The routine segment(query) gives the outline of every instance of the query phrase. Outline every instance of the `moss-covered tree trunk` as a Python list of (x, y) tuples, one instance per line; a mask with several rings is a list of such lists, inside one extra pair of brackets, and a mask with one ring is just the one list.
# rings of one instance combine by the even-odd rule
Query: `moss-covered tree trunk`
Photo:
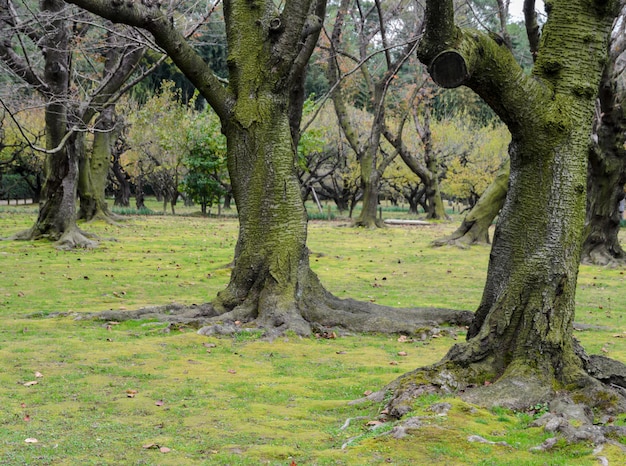
[(453, 245), (463, 248), (476, 243), (490, 243), (489, 230), (494, 220), (500, 211), (503, 205), (507, 194), (509, 178), (510, 166), (508, 160), (499, 170), (495, 178), (490, 184), (473, 207), (464, 218), (461, 224), (451, 235), (434, 241), (434, 246)]
[[(595, 391), (600, 384), (585, 372), (583, 362), (575, 350), (573, 331), (576, 283), (585, 217), (588, 144), (597, 91), (606, 57), (607, 40), (617, 9), (617, 1), (556, 0), (550, 1), (542, 42), (532, 76), (526, 76), (506, 48), (487, 35), (457, 28), (454, 23), (452, 0), (432, 0), (427, 3), (427, 29), (419, 54), (437, 83), (450, 87), (465, 84), (478, 93), (504, 121), (511, 130), (509, 191), (496, 227), (483, 298), (468, 332), (468, 341), (454, 346), (439, 364), (407, 375), (401, 380), (391, 405), (397, 415), (406, 410), (406, 389), (427, 382), (448, 388), (463, 389), (478, 383), (480, 388), (467, 390), (464, 395), (469, 400), (486, 404), (501, 404), (519, 408), (550, 399), (558, 389)], [(593, 405), (595, 399), (591, 396), (586, 399)]]
[(624, 186), (626, 182), (626, 114), (622, 103), (626, 95), (626, 89), (623, 82), (623, 64), (617, 60), (623, 59), (623, 52), (626, 41), (624, 34), (624, 21), (614, 33), (609, 54), (610, 59), (603, 73), (599, 96), (599, 107), (596, 113), (596, 122), (594, 135), (589, 151), (588, 188), (587, 199), (587, 228), (585, 240), (583, 244), (582, 262), (601, 265), (615, 265), (624, 264), (626, 256), (618, 238), (622, 216), (618, 205), (624, 197)]
[(368, 148), (359, 161), (361, 177), (360, 181), (361, 185), (362, 197), (361, 201), (362, 207), (358, 217), (354, 221), (355, 226), (369, 228), (373, 228), (382, 225), (377, 216), (377, 212), (379, 203), (379, 187), (381, 179), (381, 172), (376, 168), (377, 156), (378, 146)]
[(100, 220), (110, 222), (117, 218), (109, 209), (106, 201), (105, 192), (108, 181), (108, 175), (117, 134), (114, 130), (115, 125), (114, 116), (114, 106), (109, 106), (102, 111), (98, 117), (95, 126), (96, 131), (93, 137), (93, 143), (91, 152), (82, 156), (79, 165), (80, 171), (78, 188), (80, 205), (78, 218), (89, 221)]

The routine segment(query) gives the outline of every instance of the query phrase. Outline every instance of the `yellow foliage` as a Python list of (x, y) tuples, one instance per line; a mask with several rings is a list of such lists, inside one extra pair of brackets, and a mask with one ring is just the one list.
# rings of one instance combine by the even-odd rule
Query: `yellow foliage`
[(433, 137), (435, 141), (435, 147), (447, 147), (443, 159), (448, 170), (442, 184), (442, 190), (445, 194), (459, 198), (479, 197), (490, 184), (499, 168), (508, 156), (508, 145), (510, 141), (510, 134), (504, 125), (490, 126), (479, 128), (472, 127), (456, 120), (433, 125)]

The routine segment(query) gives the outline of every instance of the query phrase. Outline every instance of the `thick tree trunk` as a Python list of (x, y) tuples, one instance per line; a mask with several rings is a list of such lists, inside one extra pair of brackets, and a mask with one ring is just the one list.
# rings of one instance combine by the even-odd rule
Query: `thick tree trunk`
[[(511, 131), (509, 190), (496, 227), (483, 298), (468, 332), (468, 341), (454, 346), (443, 360), (434, 366), (415, 371), (395, 383), (396, 391), (389, 407), (396, 416), (408, 410), (407, 396), (420, 385), (433, 384), (446, 389), (467, 390), (463, 396), (470, 401), (486, 405), (496, 404), (521, 409), (555, 397), (555, 387), (566, 387), (571, 392), (577, 391), (591, 406), (599, 405), (599, 398), (615, 400), (607, 409), (624, 408), (624, 398), (586, 373), (581, 355), (574, 346), (573, 329), (576, 283), (585, 217), (588, 143), (595, 100), (606, 53), (607, 40), (618, 2), (552, 0), (533, 77), (525, 76), (508, 51), (488, 36), (457, 29), (453, 22), (453, 1), (430, 0), (427, 8), (428, 26), (420, 54), (437, 82), (449, 86), (466, 84), (480, 94), (506, 123)], [(443, 50), (441, 43), (447, 43), (450, 48)], [(469, 389), (472, 383), (480, 388)]]
[(114, 106), (109, 106), (101, 112), (96, 123), (96, 131), (94, 135), (92, 150), (91, 154), (83, 154), (79, 166), (80, 170), (78, 190), (80, 205), (78, 218), (86, 221), (101, 220), (111, 223), (120, 219), (110, 211), (106, 202), (105, 191), (108, 179), (108, 174), (112, 154), (117, 135), (114, 131)]
[(626, 181), (626, 114), (621, 104), (626, 94), (626, 90), (622, 81), (623, 65), (617, 61), (622, 54), (626, 40), (624, 36), (624, 24), (620, 30), (615, 32), (611, 48), (610, 59), (603, 73), (599, 96), (599, 108), (596, 114), (596, 129), (589, 151), (589, 164), (587, 206), (587, 233), (583, 246), (582, 259), (583, 263), (602, 265), (620, 265), (626, 263), (626, 255), (618, 239), (622, 214), (618, 206), (624, 197), (624, 185)]
[(461, 225), (449, 236), (433, 241), (434, 246), (453, 245), (464, 248), (472, 244), (479, 243), (490, 243), (489, 234), (489, 229), (504, 204), (507, 193), (509, 180), (510, 166), (508, 160), (501, 168), (492, 182), (481, 196), (478, 201), (463, 220)]

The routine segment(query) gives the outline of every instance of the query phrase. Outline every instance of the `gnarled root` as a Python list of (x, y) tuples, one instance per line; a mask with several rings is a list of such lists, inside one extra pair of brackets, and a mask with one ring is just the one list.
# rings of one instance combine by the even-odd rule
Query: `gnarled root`
[(549, 403), (567, 396), (574, 402), (608, 414), (616, 414), (626, 409), (626, 364), (601, 356), (587, 356), (576, 342), (575, 351), (580, 358), (582, 368), (577, 366), (567, 370), (567, 380), (559, 380), (555, 374), (541, 369), (541, 366), (522, 359), (512, 361), (500, 376), (495, 370), (494, 357), (489, 355), (468, 363), (467, 360), (453, 360), (462, 352), (453, 349), (444, 360), (432, 366), (420, 368), (397, 379), (384, 389), (392, 394), (386, 408), (391, 416), (398, 418), (408, 413), (415, 398), (425, 393), (436, 392), (450, 394), (458, 394), (464, 401), (486, 407), (498, 406), (521, 411), (541, 403)]
[(6, 239), (9, 240), (18, 240), (31, 241), (45, 239), (55, 242), (55, 248), (62, 250), (70, 250), (78, 248), (84, 248), (89, 249), (98, 247), (97, 236), (81, 230), (77, 227), (70, 228), (64, 232), (54, 232), (50, 231), (43, 233), (36, 227), (31, 228), (17, 233)]

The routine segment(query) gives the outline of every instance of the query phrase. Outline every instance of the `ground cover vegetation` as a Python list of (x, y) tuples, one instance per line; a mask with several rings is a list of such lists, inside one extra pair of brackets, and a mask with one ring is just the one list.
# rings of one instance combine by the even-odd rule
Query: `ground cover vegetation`
[[(548, 409), (542, 404), (517, 412), (499, 408), (483, 409), (445, 395), (426, 395), (413, 401), (413, 415), (422, 419), (407, 438), (397, 439), (401, 424), (380, 416), (385, 403), (348, 404), (369, 391), (374, 391), (414, 367), (433, 364), (443, 356), (451, 344), (464, 338), (465, 329), (442, 327), (439, 338), (354, 334), (328, 338), (300, 338), (292, 333), (269, 342), (256, 333), (208, 337), (197, 335), (194, 328), (151, 321), (107, 322), (75, 319), (79, 315), (105, 309), (128, 310), (166, 302), (201, 303), (228, 283), (229, 263), (237, 236), (237, 219), (164, 216), (135, 216), (122, 227), (96, 223), (92, 229), (102, 237), (115, 237), (118, 241), (104, 241), (99, 249), (60, 253), (45, 243), (0, 242), (0, 322), (0, 389), (4, 397), (0, 410), (0, 462), (8, 464), (273, 464), (425, 464), (597, 464), (599, 456), (619, 465), (626, 456), (618, 444), (605, 444), (601, 451), (589, 443), (569, 444), (561, 439), (551, 451), (529, 451), (555, 435), (530, 424)], [(348, 219), (310, 223), (311, 266), (334, 294), (396, 306), (419, 304), (471, 309), (480, 301), (489, 253), (487, 245), (464, 250), (452, 247), (430, 248), (431, 239), (450, 233), (454, 224), (356, 231), (350, 229)], [(577, 296), (576, 336), (590, 353), (602, 353), (621, 360), (626, 358), (625, 310), (622, 304), (625, 270), (582, 265)], [(20, 231), (37, 217), (34, 207), (0, 207), (2, 234)], [(615, 426), (626, 424), (622, 413), (612, 420)], [(497, 444), (471, 442), (479, 437)]]

